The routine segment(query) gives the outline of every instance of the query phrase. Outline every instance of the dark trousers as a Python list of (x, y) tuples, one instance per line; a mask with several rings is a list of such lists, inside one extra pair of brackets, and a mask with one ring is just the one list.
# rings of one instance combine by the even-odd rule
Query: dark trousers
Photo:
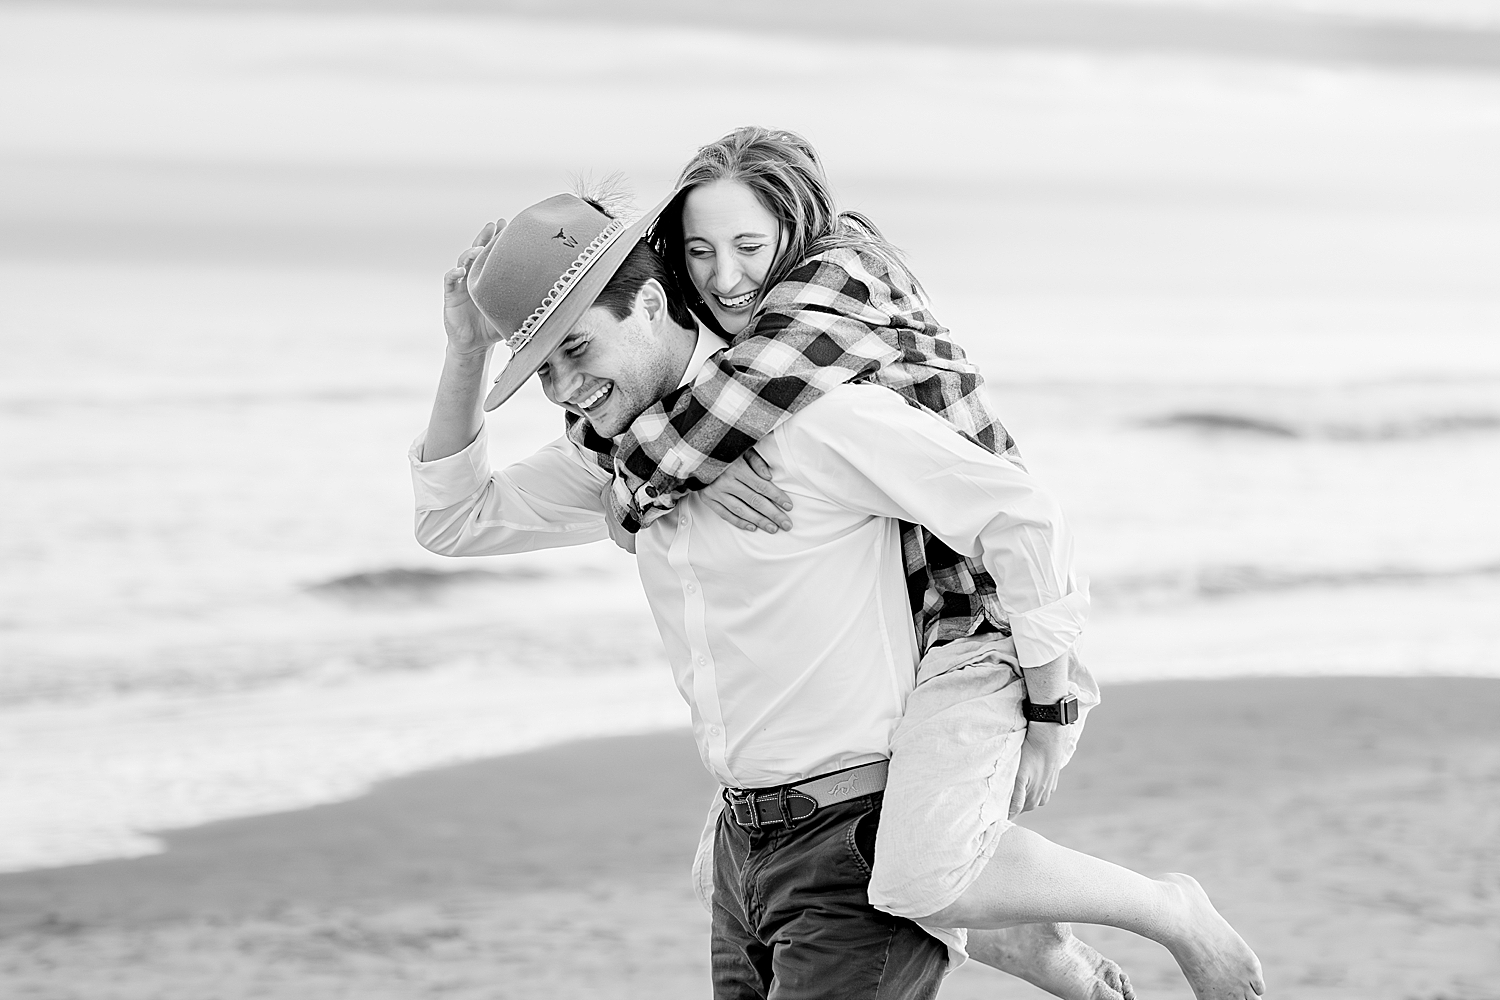
[(719, 820), (714, 847), (712, 969), (715, 1000), (929, 1000), (936, 996), (947, 966), (947, 948), (911, 922), (873, 909), (866, 893), (881, 802), (879, 793), (818, 810), (789, 830), (779, 826), (757, 832), (740, 827), (726, 811)]

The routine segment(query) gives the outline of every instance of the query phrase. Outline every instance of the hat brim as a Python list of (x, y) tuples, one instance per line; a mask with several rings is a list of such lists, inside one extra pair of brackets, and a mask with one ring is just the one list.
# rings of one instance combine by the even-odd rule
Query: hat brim
[(653, 208), (631, 225), (586, 264), (575, 282), (522, 348), (513, 354), (485, 399), (484, 410), (488, 412), (503, 404), (541, 367), (603, 290), (630, 252), (680, 191), (674, 190)]

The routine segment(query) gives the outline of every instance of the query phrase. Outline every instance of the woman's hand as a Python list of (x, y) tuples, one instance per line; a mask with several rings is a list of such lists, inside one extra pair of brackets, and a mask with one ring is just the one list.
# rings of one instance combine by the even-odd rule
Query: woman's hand
[(1063, 725), (1033, 721), (1028, 726), (1022, 750), (1009, 810), (1009, 818), (1047, 804), (1058, 783), (1059, 773), (1066, 762), (1071, 735)]
[(752, 448), (728, 466), (717, 479), (698, 493), (719, 516), (730, 524), (747, 531), (762, 530), (772, 533), (792, 528), (792, 522), (785, 512), (792, 508), (791, 499), (772, 482), (770, 466)]
[(458, 256), (457, 264), (444, 275), (444, 324), (450, 353), (461, 355), (483, 354), (503, 339), (501, 334), (478, 309), (467, 291), (467, 279), (469, 270), (478, 255), (503, 228), (506, 222), (502, 219), (486, 225), (474, 240), (473, 245)]

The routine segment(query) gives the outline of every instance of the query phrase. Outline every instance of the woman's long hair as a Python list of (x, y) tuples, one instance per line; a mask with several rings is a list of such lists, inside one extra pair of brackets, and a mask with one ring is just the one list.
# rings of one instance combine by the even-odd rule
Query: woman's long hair
[(679, 175), (680, 194), (657, 221), (650, 238), (697, 312), (713, 329), (719, 327), (700, 297), (687, 270), (682, 221), (684, 201), (689, 191), (700, 184), (731, 179), (745, 184), (780, 225), (784, 234), (759, 292), (757, 301), (812, 255), (841, 246), (869, 251), (915, 285), (915, 281), (901, 261), (901, 254), (863, 214), (838, 209), (816, 151), (803, 137), (791, 131), (745, 126), (700, 149)]

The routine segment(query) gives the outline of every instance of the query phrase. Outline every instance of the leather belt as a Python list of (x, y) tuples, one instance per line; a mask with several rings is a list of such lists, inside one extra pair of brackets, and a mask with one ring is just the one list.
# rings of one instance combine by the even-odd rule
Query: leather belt
[(883, 790), (886, 784), (889, 762), (881, 760), (833, 772), (795, 783), (771, 788), (751, 789), (725, 789), (723, 794), (731, 817), (742, 828), (757, 830), (767, 827), (793, 827), (795, 823), (812, 815), (820, 808)]

